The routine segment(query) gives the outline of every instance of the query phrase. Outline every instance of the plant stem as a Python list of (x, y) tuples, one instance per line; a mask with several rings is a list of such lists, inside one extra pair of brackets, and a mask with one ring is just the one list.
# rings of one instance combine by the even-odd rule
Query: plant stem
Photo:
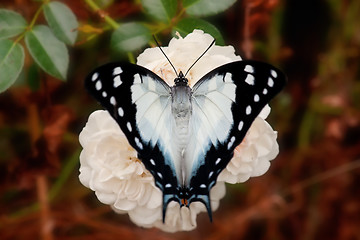
[(52, 222), (49, 203), (48, 194), (48, 186), (46, 176), (42, 175), (38, 175), (36, 179), (36, 182), (38, 195), (40, 207), (40, 215), (41, 233), (41, 238), (45, 240), (52, 240), (53, 238), (52, 229), (53, 231), (53, 225), (48, 223)]
[(49, 192), (49, 200), (52, 201), (60, 192), (62, 188), (70, 177), (79, 162), (80, 149), (77, 149), (70, 157), (68, 161), (65, 164), (55, 183), (52, 186)]
[(27, 27), (25, 31), (14, 41), (14, 45), (20, 41), (25, 36), (26, 32), (32, 29), (36, 22), (36, 21), (38, 18), (43, 9), (44, 3), (37, 9), (37, 10), (29, 25)]
[(350, 172), (360, 168), (360, 159), (358, 159), (339, 166), (333, 168), (311, 177), (296, 184), (285, 190), (284, 194), (285, 196), (294, 192), (299, 191), (308, 187), (322, 182), (325, 181), (330, 178), (344, 174), (348, 172)]
[(136, 64), (134, 63), (136, 63), (135, 58), (132, 52), (128, 52), (127, 55), (130, 63)]
[(95, 12), (98, 12), (103, 19), (104, 17), (105, 22), (109, 24), (113, 29), (117, 29), (119, 26), (119, 24), (113, 19), (106, 14), (105, 13), (93, 0), (84, 0), (87, 5)]
[(32, 28), (35, 24), (36, 21), (43, 9), (44, 4), (42, 4), (38, 9), (35, 14), (28, 27), (28, 29), (32, 29)]

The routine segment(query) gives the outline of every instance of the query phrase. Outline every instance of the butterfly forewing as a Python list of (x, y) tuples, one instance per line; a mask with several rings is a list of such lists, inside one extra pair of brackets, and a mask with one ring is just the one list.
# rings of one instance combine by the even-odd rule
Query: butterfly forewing
[(169, 140), (171, 128), (167, 125), (171, 124), (170, 95), (170, 88), (162, 79), (152, 72), (140, 66), (127, 63), (109, 63), (94, 70), (86, 79), (85, 85), (89, 92), (107, 109), (110, 114), (116, 121), (126, 136), (130, 145), (136, 149), (139, 159), (141, 159), (147, 169), (151, 172), (155, 179), (156, 184), (164, 193), (167, 199), (171, 199), (177, 193), (178, 185), (175, 170), (172, 159), (170, 159), (171, 151), (165, 143)]
[(240, 61), (227, 64), (215, 69), (203, 77), (194, 85), (192, 98), (193, 108), (193, 114), (191, 123), (195, 133), (189, 145), (194, 146), (185, 153), (188, 161), (192, 163), (192, 166), (188, 181), (191, 191), (190, 202), (195, 201), (203, 201), (208, 208), (211, 204), (206, 202), (208, 199), (210, 189), (215, 185), (218, 176), (232, 158), (234, 149), (242, 142), (246, 134), (252, 123), (264, 107), (285, 85), (285, 77), (280, 71), (268, 64), (254, 61)]

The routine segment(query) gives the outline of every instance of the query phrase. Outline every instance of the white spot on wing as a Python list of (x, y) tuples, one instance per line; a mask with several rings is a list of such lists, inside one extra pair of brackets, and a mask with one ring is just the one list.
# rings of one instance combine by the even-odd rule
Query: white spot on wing
[(236, 138), (233, 136), (232, 136), (228, 144), (228, 147), (226, 148), (230, 149), (233, 145)]
[(264, 87), (263, 93), (265, 96), (268, 92), (269, 91), (265, 88)]
[(160, 172), (157, 172), (157, 175), (162, 179), (163, 176), (162, 175)]
[(224, 82), (227, 82), (232, 83), (233, 82), (232, 79), (232, 74), (228, 72), (227, 72), (224, 78)]
[(134, 84), (140, 84), (141, 82), (141, 78), (139, 74), (135, 74), (134, 77)]
[(98, 91), (102, 88), (102, 84), (100, 80), (98, 80), (95, 85), (96, 90), (98, 90)]
[(267, 83), (269, 87), (273, 87), (274, 86), (274, 82), (272, 78), (270, 77), (269, 76), (268, 81)]
[(132, 129), (131, 124), (130, 122), (127, 122), (127, 127), (130, 133), (131, 131), (132, 133)]
[(155, 166), (155, 161), (152, 159), (150, 159), (150, 163)]
[(260, 98), (258, 94), (255, 94), (254, 97), (254, 101), (257, 102), (261, 99)]
[(120, 86), (122, 83), (120, 76), (121, 75), (116, 75), (118, 76), (115, 76), (113, 80), (114, 82), (113, 86), (116, 88)]
[(254, 73), (254, 70), (253, 66), (249, 65), (246, 65), (244, 71), (250, 73)]
[(124, 116), (124, 112), (122, 108), (120, 106), (118, 109), (118, 113), (120, 117), (123, 117)]
[(137, 146), (142, 150), (143, 148), (143, 146), (139, 139), (136, 137), (134, 139)]
[(94, 81), (98, 78), (99, 74), (96, 72), (92, 75), (92, 79), (91, 77), (92, 81)]
[(215, 163), (216, 165), (220, 163), (219, 162), (221, 161), (221, 158), (218, 158)]
[(251, 74), (247, 74), (247, 76), (245, 80), (245, 82), (249, 84), (250, 85), (254, 85), (255, 82), (254, 81), (255, 79), (253, 75)]
[(243, 121), (240, 121), (238, 126), (238, 130), (241, 131), (243, 127), (244, 123)]
[(165, 186), (166, 188), (170, 188), (172, 185), (169, 183), (168, 182)]
[(102, 95), (104, 98), (107, 97), (107, 93), (104, 91), (103, 90)]
[(212, 170), (209, 174), (209, 177), (210, 179), (213, 174), (213, 172)]
[(116, 101), (113, 95), (110, 99), (110, 103), (115, 106), (116, 105)]
[(201, 184), (200, 187), (201, 188), (206, 188), (206, 185), (205, 184)]
[(271, 70), (271, 75), (275, 78), (277, 78), (277, 74), (275, 70)]
[(252, 109), (250, 105), (248, 105), (246, 109), (246, 113), (247, 115), (251, 114)]
[(114, 67), (113, 74), (114, 75), (118, 75), (122, 73), (123, 72), (121, 68), (122, 67), (116, 67), (115, 69)]

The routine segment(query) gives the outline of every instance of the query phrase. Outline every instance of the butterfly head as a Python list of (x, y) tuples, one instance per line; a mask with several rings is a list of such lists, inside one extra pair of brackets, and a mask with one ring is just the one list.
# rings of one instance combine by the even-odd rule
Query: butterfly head
[(179, 74), (174, 80), (174, 82), (176, 86), (187, 86), (188, 84), (188, 79), (186, 78), (185, 77), (183, 73), (182, 72), (181, 70)]

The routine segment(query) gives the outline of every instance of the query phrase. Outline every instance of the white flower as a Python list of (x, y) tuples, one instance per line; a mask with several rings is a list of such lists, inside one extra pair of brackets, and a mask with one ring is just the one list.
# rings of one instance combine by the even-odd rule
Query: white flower
[[(195, 202), (190, 205), (190, 211), (185, 207), (180, 209), (178, 203), (172, 202), (168, 205), (165, 224), (162, 223), (162, 192), (154, 185), (154, 179), (137, 157), (136, 151), (129, 145), (125, 136), (108, 112), (103, 110), (98, 110), (91, 114), (86, 125), (80, 134), (79, 139), (83, 149), (80, 156), (80, 173), (79, 178), (82, 184), (94, 191), (97, 197), (102, 203), (110, 205), (117, 213), (128, 213), (131, 220), (139, 226), (150, 227), (157, 227), (166, 231), (173, 232), (181, 230), (193, 230), (196, 226), (196, 217), (199, 212), (207, 211), (202, 203)], [(225, 186), (224, 182), (218, 182), (212, 189), (210, 193), (212, 210), (216, 210), (219, 205), (219, 201), (225, 194)]]
[[(168, 205), (165, 224), (162, 221), (162, 192), (155, 186), (153, 176), (147, 171), (142, 163), (137, 157), (137, 153), (129, 144), (126, 138), (115, 121), (107, 111), (95, 111), (90, 116), (88, 122), (80, 134), (79, 139), (83, 149), (80, 156), (80, 173), (79, 177), (82, 184), (93, 190), (100, 201), (111, 206), (117, 213), (128, 213), (131, 220), (139, 226), (148, 227), (156, 227), (169, 232), (193, 230), (196, 226), (196, 217), (199, 212), (206, 212), (204, 204), (197, 202), (192, 203), (189, 209), (185, 207), (180, 208), (178, 203), (172, 202)], [(266, 106), (251, 126), (243, 142), (235, 150), (233, 158), (219, 176), (217, 184), (211, 190), (210, 194), (212, 210), (218, 209), (220, 199), (225, 195), (225, 182), (234, 183), (246, 181), (249, 177), (262, 175), (268, 170), (270, 162), (278, 153), (278, 146), (276, 140), (277, 135), (265, 120), (270, 111), (270, 107)], [(211, 36), (199, 30), (195, 30), (184, 38), (173, 38), (167, 47), (162, 48), (176, 68), (177, 72), (186, 71), (210, 44), (214, 40)], [(241, 60), (232, 46), (221, 47), (215, 45), (197, 62), (187, 75), (190, 85), (194, 84), (205, 74), (217, 67), (230, 62)], [(145, 67), (162, 77), (169, 85), (173, 85), (173, 81), (176, 76), (171, 66), (158, 48), (149, 48), (137, 57), (137, 64)]]

